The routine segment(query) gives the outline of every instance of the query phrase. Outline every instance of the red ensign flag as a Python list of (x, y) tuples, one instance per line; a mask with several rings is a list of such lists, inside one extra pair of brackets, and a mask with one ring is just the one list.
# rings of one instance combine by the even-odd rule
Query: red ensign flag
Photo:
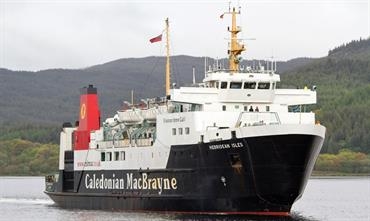
[(162, 34), (158, 36), (151, 39), (150, 40), (151, 43), (154, 43), (162, 40)]

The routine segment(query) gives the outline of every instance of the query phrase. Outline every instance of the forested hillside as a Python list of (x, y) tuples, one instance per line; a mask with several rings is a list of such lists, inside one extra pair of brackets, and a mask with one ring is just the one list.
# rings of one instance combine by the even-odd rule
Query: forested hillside
[[(64, 69), (46, 70), (34, 72), (18, 71), (13, 71), (5, 69), (0, 69), (0, 124), (4, 125), (25, 124), (29, 123), (41, 125), (54, 125), (58, 126), (67, 121), (72, 121), (76, 120), (79, 108), (79, 88), (92, 84), (98, 88), (99, 97), (99, 101), (102, 111), (102, 119), (114, 115), (115, 111), (121, 107), (123, 100), (130, 100), (131, 90), (134, 90), (135, 98), (138, 101), (142, 98), (164, 95), (164, 77), (165, 57), (147, 57), (145, 58), (133, 58), (121, 59), (103, 64), (83, 69), (72, 70)], [(204, 58), (200, 57), (180, 56), (175, 56), (171, 58), (172, 66), (172, 82), (176, 82), (178, 86), (191, 83), (192, 81), (192, 68), (195, 67), (196, 73), (196, 79), (198, 83), (204, 78)], [(303, 58), (285, 62), (279, 62), (278, 66), (284, 70), (288, 70), (306, 64), (311, 59)], [(216, 63), (213, 59), (208, 58), (208, 64), (212, 65)], [(220, 60), (220, 65), (225, 65), (225, 60)], [(254, 61), (257, 65), (260, 61)]]
[(318, 97), (318, 104), (312, 107), (316, 112), (321, 123), (327, 127), (327, 131), (326, 140), (322, 152), (337, 153), (341, 148), (346, 148), (367, 153), (370, 153), (370, 135), (369, 137), (370, 126), (370, 39), (365, 40), (354, 41), (330, 51), (327, 57), (316, 60), (306, 65), (280, 75), (283, 83), (290, 86), (317, 85)]
[(17, 139), (11, 139), (13, 140), (0, 141), (0, 175), (39, 175), (46, 174), (52, 172), (57, 171), (58, 165), (58, 158), (59, 149), (58, 145), (52, 144), (45, 144), (35, 143), (28, 141)]

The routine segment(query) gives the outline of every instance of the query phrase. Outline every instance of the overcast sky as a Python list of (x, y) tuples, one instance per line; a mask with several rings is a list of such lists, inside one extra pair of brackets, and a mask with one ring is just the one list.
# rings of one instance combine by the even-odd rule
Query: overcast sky
[[(212, 0), (172, 0), (152, 1), (70, 0), (0, 0), (0, 67), (16, 70), (37, 70), (51, 68), (81, 68), (122, 58), (135, 57), (164, 56), (164, 43), (149, 44), (149, 39), (158, 35), (163, 31), (165, 18), (169, 17), (170, 21), (171, 53), (177, 55), (182, 54), (195, 56), (226, 57), (227, 41), (229, 34), (226, 30), (231, 21), (229, 15), (220, 20), (220, 15), (228, 9), (228, 1)], [(242, 56), (246, 59), (262, 59), (273, 56), (280, 60), (287, 60), (298, 57), (321, 57), (327, 55), (328, 50), (355, 39), (370, 37), (370, 0), (241, 0), (231, 2), (235, 5), (243, 7), (239, 23), (243, 30), (239, 38), (253, 38), (257, 40), (246, 40), (247, 50)]]

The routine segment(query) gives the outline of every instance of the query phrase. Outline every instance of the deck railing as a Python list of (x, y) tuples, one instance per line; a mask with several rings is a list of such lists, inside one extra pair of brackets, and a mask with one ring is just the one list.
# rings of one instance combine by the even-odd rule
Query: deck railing
[(236, 127), (256, 126), (264, 125), (268, 125), (281, 124), (278, 114), (275, 112), (241, 112), (236, 123)]

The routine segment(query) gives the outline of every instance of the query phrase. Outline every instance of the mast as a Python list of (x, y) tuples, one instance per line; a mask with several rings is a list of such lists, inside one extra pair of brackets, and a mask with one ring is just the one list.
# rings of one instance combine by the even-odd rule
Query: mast
[(244, 45), (238, 43), (237, 35), (241, 30), (240, 26), (236, 26), (236, 15), (241, 13), (240, 12), (240, 8), (238, 12), (237, 13), (234, 6), (233, 10), (225, 13), (223, 14), (231, 14), (232, 16), (232, 26), (230, 31), (230, 27), (228, 27), (228, 30), (231, 34), (230, 44), (229, 42), (230, 47), (228, 51), (229, 57), (229, 68), (231, 73), (234, 74), (239, 70), (239, 63), (240, 61), (238, 55), (240, 55), (242, 51), (246, 50), (245, 49)]
[(169, 45), (169, 21), (168, 17), (165, 21), (166, 25), (166, 65), (165, 82), (165, 86), (166, 96), (169, 96), (170, 94), (170, 62)]

